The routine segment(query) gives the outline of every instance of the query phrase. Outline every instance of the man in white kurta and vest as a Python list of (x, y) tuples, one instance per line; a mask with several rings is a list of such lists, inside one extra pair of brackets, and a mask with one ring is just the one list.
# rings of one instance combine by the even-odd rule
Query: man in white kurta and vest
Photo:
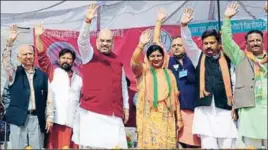
[(88, 7), (85, 19), (78, 38), (78, 44), (83, 64), (81, 70), (83, 77), (83, 88), (81, 102), (74, 126), (74, 134), (72, 139), (75, 143), (80, 145), (80, 148), (86, 148), (90, 147), (97, 148), (128, 148), (127, 145), (126, 136), (123, 121), (126, 123), (129, 116), (128, 93), (127, 85), (123, 66), (116, 54), (112, 52), (113, 44), (113, 33), (108, 29), (101, 30), (98, 34), (96, 42), (96, 48), (92, 47), (89, 40), (90, 34), (90, 26), (91, 20), (95, 17), (95, 13), (98, 8), (97, 4), (92, 4)]
[(200, 137), (201, 141), (201, 148), (209, 149), (213, 149), (232, 148), (234, 141), (238, 136), (236, 127), (232, 117), (234, 117), (232, 109), (232, 102), (233, 94), (232, 96), (231, 72), (232, 66), (229, 58), (225, 56), (221, 50), (220, 37), (215, 29), (203, 31), (201, 38), (202, 40), (202, 45), (203, 51), (196, 45), (192, 39), (190, 30), (188, 27), (188, 23), (192, 20), (193, 16), (193, 10), (189, 8), (185, 10), (181, 19), (181, 34), (186, 53), (187, 53), (196, 69), (197, 79), (196, 77), (198, 93), (195, 105), (194, 116), (193, 123), (192, 132)]
[(75, 54), (74, 50), (64, 48), (60, 50), (58, 62), (58, 66), (53, 66), (44, 48), (42, 39), (41, 38), (44, 32), (43, 24), (39, 24), (35, 26), (35, 37), (36, 45), (38, 52), (38, 61), (40, 66), (42, 70), (48, 73), (51, 84), (51, 88), (53, 100), (55, 105), (55, 116), (53, 121), (54, 125), (51, 131), (49, 132), (47, 148), (78, 148), (78, 146), (71, 141), (73, 124), (75, 115), (79, 104), (82, 85), (82, 79), (72, 68), (74, 62), (76, 58), (76, 54)]
[(12, 149), (24, 149), (27, 145), (34, 149), (39, 149), (43, 148), (44, 140), (44, 132), (50, 130), (53, 124), (52, 122), (53, 118), (53, 105), (51, 95), (50, 86), (47, 74), (38, 68), (34, 66), (35, 52), (33, 45), (24, 44), (19, 46), (18, 50), (18, 54), (17, 58), (22, 65), (16, 66), (11, 62), (12, 46), (18, 35), (18, 28), (15, 24), (10, 27), (10, 31), (8, 39), (7, 44), (3, 52), (3, 66), (7, 74), (10, 93), (10, 101), (6, 109), (4, 116), (5, 121), (10, 124), (11, 136), (11, 141)]

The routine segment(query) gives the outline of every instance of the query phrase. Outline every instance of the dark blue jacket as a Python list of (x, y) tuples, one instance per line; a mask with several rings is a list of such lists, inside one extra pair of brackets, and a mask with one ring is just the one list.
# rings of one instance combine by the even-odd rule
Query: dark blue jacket
[[(14, 82), (10, 87), (9, 85), (10, 95), (10, 102), (8, 107), (4, 116), (4, 120), (9, 123), (14, 124), (18, 126), (24, 126), (25, 121), (27, 117), (28, 108), (30, 95), (30, 87), (28, 79), (25, 71), (23, 67), (22, 66), (18, 66)], [(35, 96), (35, 102), (37, 115), (41, 131), (44, 132), (45, 130), (45, 117), (46, 119), (45, 113), (47, 100), (48, 84), (48, 75), (40, 70), (40, 69), (35, 68), (35, 71), (33, 79), (34, 88)]]
[[(196, 99), (197, 92), (196, 85), (196, 70), (191, 61), (187, 56), (184, 56), (183, 60), (183, 65), (179, 63), (178, 62), (175, 58), (176, 57), (170, 57), (169, 62), (168, 68), (172, 71), (176, 78), (177, 82), (178, 89), (180, 92), (179, 98), (180, 102), (180, 105), (181, 109), (187, 109), (194, 110), (194, 106)], [(179, 78), (179, 72), (183, 70), (183, 69), (188, 71), (186, 72), (188, 72), (186, 77)], [(179, 68), (176, 70), (174, 67), (174, 65), (179, 65)]]

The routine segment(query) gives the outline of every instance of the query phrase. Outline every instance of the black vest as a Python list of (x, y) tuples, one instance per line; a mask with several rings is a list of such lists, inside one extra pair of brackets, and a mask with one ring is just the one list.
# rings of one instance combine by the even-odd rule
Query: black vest
[[(212, 95), (214, 95), (215, 107), (230, 110), (233, 108), (229, 106), (227, 102), (227, 98), (225, 90), (224, 83), (222, 76), (221, 69), (219, 63), (219, 58), (217, 59), (212, 58), (214, 57), (206, 57), (205, 62), (205, 87), (206, 91), (210, 92), (210, 95), (203, 98), (200, 98), (200, 67), (202, 55), (206, 55), (203, 52), (200, 56), (198, 64), (196, 70), (197, 68), (197, 83), (198, 95), (196, 103), (196, 107), (199, 106), (211, 106), (212, 99)], [(230, 59), (226, 56), (224, 55), (228, 65), (228, 69), (230, 70)], [(231, 80), (230, 83), (231, 85)]]
[[(14, 82), (10, 87), (9, 85), (10, 91), (10, 97), (11, 95), (10, 103), (5, 114), (4, 119), (6, 121), (9, 123), (14, 124), (18, 126), (23, 126), (27, 117), (30, 95), (30, 87), (26, 72), (22, 66), (18, 66)], [(38, 119), (41, 131), (44, 132), (45, 130), (46, 117), (45, 113), (47, 100), (48, 86), (48, 75), (40, 70), (40, 69), (35, 68), (35, 71), (33, 79), (33, 83), (35, 95), (35, 103), (37, 114)]]

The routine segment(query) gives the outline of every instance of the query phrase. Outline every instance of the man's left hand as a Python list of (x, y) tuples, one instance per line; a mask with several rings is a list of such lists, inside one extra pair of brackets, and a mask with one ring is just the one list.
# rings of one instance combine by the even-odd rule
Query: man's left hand
[(124, 123), (125, 125), (128, 121), (129, 117), (129, 109), (124, 109)]

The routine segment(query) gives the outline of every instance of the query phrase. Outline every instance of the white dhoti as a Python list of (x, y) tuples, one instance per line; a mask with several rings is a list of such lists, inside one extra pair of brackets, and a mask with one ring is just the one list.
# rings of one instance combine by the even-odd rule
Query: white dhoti
[(115, 116), (109, 116), (96, 113), (92, 112), (93, 111), (88, 111), (82, 108), (79, 108), (77, 112), (73, 129), (73, 132), (72, 141), (77, 144), (84, 147), (105, 148), (111, 149), (116, 147), (125, 149), (128, 148), (127, 143), (125, 130), (124, 125), (122, 119)]
[[(195, 108), (194, 113), (193, 125), (192, 132), (197, 135), (201, 138), (201, 148), (213, 148), (217, 149), (222, 148), (232, 148), (236, 138), (238, 137), (238, 132), (235, 123), (232, 118), (231, 111), (231, 110), (220, 109), (220, 108), (215, 107), (214, 98), (213, 96), (211, 106), (200, 106)], [(212, 143), (217, 143), (215, 144), (210, 144)]]

